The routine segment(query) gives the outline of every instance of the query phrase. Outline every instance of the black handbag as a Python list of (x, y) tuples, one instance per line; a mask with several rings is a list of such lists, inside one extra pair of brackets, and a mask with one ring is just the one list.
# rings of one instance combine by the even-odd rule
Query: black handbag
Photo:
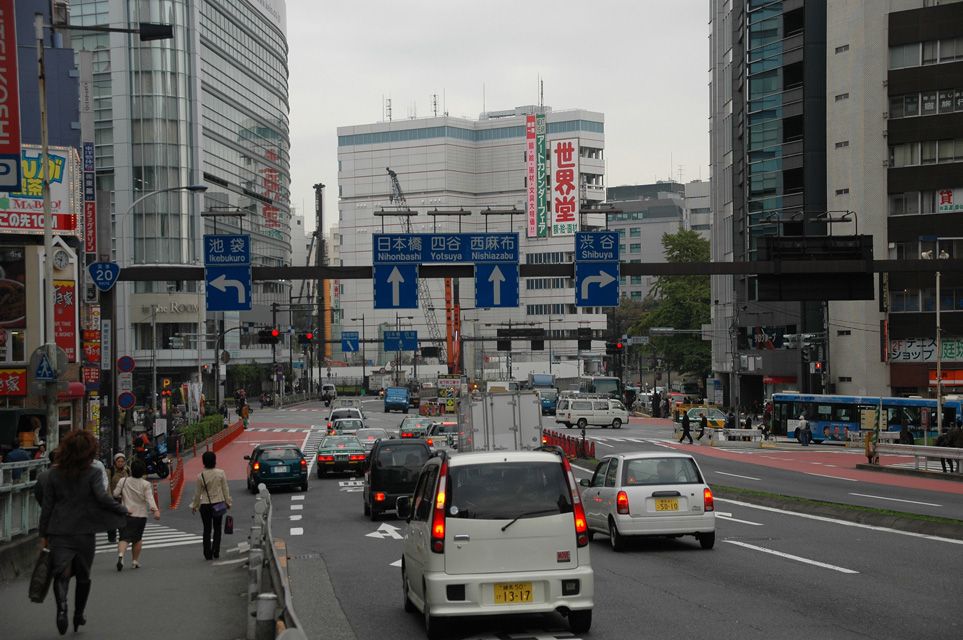
[(233, 516), (227, 515), (224, 519), (224, 534), (234, 534), (234, 521)]
[(31, 601), (38, 603), (43, 603), (52, 582), (53, 576), (51, 561), (51, 555), (49, 549), (45, 548), (40, 551), (34, 566), (29, 585), (29, 597)]

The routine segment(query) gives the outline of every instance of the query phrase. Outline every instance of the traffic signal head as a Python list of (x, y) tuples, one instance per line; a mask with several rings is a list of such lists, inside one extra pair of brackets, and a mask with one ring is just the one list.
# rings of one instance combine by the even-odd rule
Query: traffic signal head
[(274, 339), (279, 338), (280, 334), (280, 330), (276, 328), (272, 328), (271, 331), (271, 335)]
[(615, 344), (616, 353), (622, 353), (624, 350), (624, 343), (621, 341), (617, 341)]
[(305, 333), (305, 337), (308, 341), (312, 341), (314, 338), (314, 333), (310, 331), (309, 331)]
[(277, 344), (279, 341), (280, 332), (276, 327), (271, 329), (260, 329), (258, 332), (258, 344)]

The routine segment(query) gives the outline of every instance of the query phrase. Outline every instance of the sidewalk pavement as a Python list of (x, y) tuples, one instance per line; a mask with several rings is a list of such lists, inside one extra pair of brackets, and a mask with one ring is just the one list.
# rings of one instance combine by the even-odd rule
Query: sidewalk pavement
[[(246, 606), (247, 572), (245, 563), (236, 561), (247, 556), (224, 549), (220, 561), (208, 562), (202, 558), (200, 543), (158, 548), (144, 548), (141, 569), (131, 570), (129, 551), (125, 568), (121, 573), (115, 569), (116, 555), (113, 551), (96, 554), (92, 574), (92, 592), (86, 610), (87, 624), (80, 629), (87, 637), (102, 640), (131, 640), (168, 640), (173, 637), (232, 640), (245, 638), (246, 632)], [(29, 575), (12, 582), (0, 585), (0, 608), (3, 612), (3, 636), (20, 640), (37, 640), (58, 637), (55, 622), (55, 602), (52, 590), (42, 604), (31, 603), (27, 596)], [(72, 580), (69, 601), (69, 615), (72, 620), (75, 584)], [(99, 545), (106, 540), (106, 534), (98, 534)], [(243, 534), (232, 536), (243, 541)]]

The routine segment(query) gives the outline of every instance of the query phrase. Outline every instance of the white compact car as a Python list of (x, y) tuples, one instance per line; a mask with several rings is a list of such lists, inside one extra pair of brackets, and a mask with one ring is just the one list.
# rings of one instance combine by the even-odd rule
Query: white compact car
[(583, 428), (589, 425), (594, 425), (606, 428), (610, 426), (617, 429), (628, 421), (628, 412), (622, 402), (607, 397), (588, 397), (573, 396), (558, 400), (555, 422), (563, 424), (568, 428), (575, 426)]
[(594, 576), (590, 561), (588, 536), (582, 503), (569, 464), (561, 452), (539, 451), (460, 453), (450, 457), (440, 450), (424, 464), (412, 497), (397, 498), (398, 515), (408, 520), (402, 563), (402, 585), (406, 612), (422, 611), (429, 639), (445, 633), (440, 627), (452, 617), (557, 612), (567, 616), (571, 631), (577, 635), (590, 629), (594, 599)]
[(715, 541), (715, 517), (713, 496), (695, 459), (688, 454), (664, 452), (616, 453), (604, 458), (599, 462), (592, 479), (580, 481), (588, 526), (591, 532), (600, 532), (608, 535), (613, 550), (620, 551), (625, 547), (625, 538), (633, 536), (670, 536), (695, 535), (703, 549), (712, 549)]

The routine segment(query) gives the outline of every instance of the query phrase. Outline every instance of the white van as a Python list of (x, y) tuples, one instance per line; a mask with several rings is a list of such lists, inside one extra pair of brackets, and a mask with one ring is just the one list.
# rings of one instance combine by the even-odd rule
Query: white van
[(569, 428), (575, 427), (584, 428), (589, 425), (595, 425), (604, 428), (611, 427), (618, 429), (628, 421), (628, 412), (621, 401), (601, 396), (595, 397), (574, 396), (560, 399), (556, 409), (556, 423), (562, 424)]

